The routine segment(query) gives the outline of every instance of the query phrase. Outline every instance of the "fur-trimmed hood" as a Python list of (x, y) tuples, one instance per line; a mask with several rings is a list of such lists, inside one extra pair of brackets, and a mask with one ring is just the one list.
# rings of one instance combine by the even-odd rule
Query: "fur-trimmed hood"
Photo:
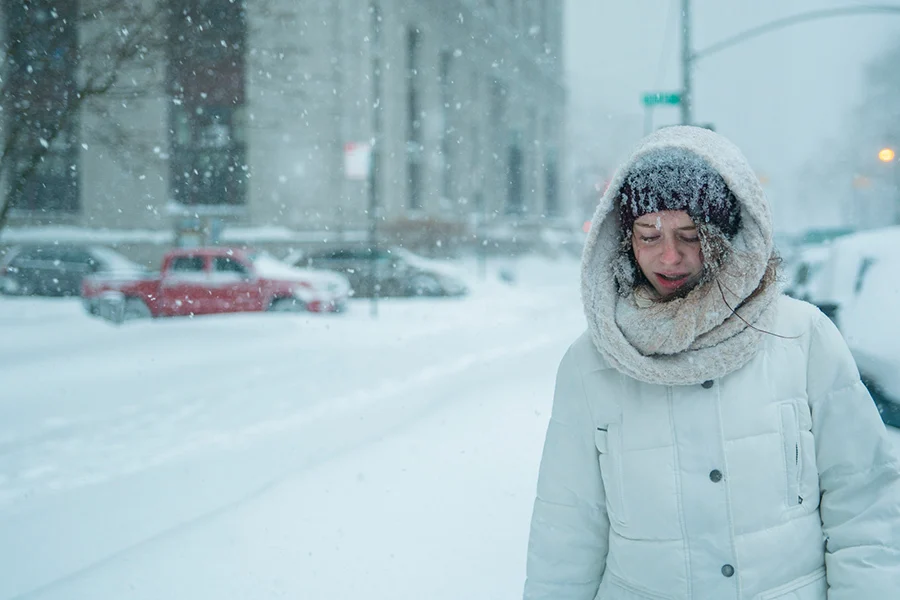
[[(720, 135), (702, 128), (681, 126), (662, 129), (643, 140), (616, 173), (594, 214), (582, 257), (582, 299), (592, 340), (597, 349), (617, 370), (644, 382), (671, 385), (687, 385), (721, 377), (741, 367), (753, 357), (759, 348), (761, 332), (774, 321), (774, 300), (779, 293), (775, 285), (760, 286), (773, 255), (772, 222), (769, 205), (757, 177), (738, 148)], [(619, 293), (614, 272), (619, 262), (622, 236), (617, 211), (621, 187), (632, 166), (646, 156), (667, 149), (691, 152), (701, 158), (720, 174), (738, 201), (741, 213), (740, 227), (731, 241), (731, 249), (714, 278), (700, 285), (684, 297), (666, 302), (648, 304)]]

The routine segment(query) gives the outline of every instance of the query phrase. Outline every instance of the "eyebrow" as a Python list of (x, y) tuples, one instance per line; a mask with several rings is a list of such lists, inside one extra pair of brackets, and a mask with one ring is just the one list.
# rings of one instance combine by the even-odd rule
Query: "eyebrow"
[[(657, 229), (657, 225), (655, 223), (651, 224), (643, 223), (637, 223), (636, 221), (635, 225), (640, 227)], [(685, 230), (695, 229), (698, 227), (695, 225), (679, 227), (676, 229), (680, 231)]]

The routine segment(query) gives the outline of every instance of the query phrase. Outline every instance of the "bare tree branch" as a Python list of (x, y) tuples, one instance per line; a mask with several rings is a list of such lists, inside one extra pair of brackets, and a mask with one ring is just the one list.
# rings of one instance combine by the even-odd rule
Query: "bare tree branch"
[[(0, 231), (5, 226), (11, 207), (11, 199), (19, 196), (40, 167), (58, 137), (69, 128), (88, 103), (125, 95), (150, 95), (155, 82), (142, 86), (138, 84), (121, 90), (117, 87), (124, 72), (137, 70), (144, 60), (150, 67), (163, 47), (165, 26), (162, 19), (167, 13), (167, 3), (162, 0), (153, 0), (149, 6), (143, 0), (85, 0), (75, 25), (97, 29), (93, 35), (86, 36), (80, 47), (79, 66), (85, 79), (59, 109), (55, 119), (42, 119), (40, 144), (32, 144), (23, 169), (19, 170), (18, 165), (10, 165), (14, 152), (24, 141), (23, 134), (28, 128), (21, 118), (14, 118), (7, 113), (0, 156), (0, 172), (11, 176), (12, 180), (0, 210)], [(8, 75), (0, 79), (0, 98), (10, 100), (16, 79)], [(50, 58), (46, 56), (35, 56), (35, 62), (49, 63)], [(123, 144), (127, 141), (119, 136), (118, 141)], [(60, 36), (61, 28), (52, 32)], [(44, 69), (35, 69), (36, 74)]]

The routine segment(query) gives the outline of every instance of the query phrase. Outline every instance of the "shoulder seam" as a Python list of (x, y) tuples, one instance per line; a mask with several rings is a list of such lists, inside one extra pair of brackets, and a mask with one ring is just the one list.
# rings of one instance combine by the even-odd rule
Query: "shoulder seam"
[(582, 337), (585, 338), (583, 343), (587, 345), (587, 349), (577, 348), (577, 352), (580, 360), (582, 352), (591, 352), (596, 355), (589, 358), (594, 362), (596, 366), (590, 370), (590, 372), (599, 371), (614, 370), (602, 352), (599, 351), (594, 343), (589, 331), (585, 331), (573, 345), (574, 347), (580, 342)]
[(582, 400), (583, 405), (591, 419), (591, 424), (592, 428), (595, 427), (596, 420), (590, 405), (587, 399), (587, 394), (584, 379), (584, 373), (577, 361), (576, 362), (575, 367), (577, 371), (578, 379), (581, 392)]

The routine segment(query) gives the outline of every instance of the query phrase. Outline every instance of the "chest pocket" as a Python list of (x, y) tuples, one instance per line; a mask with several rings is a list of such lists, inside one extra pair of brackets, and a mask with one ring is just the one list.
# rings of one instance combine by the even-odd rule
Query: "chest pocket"
[(611, 524), (622, 527), (626, 525), (627, 521), (623, 491), (622, 468), (622, 446), (621, 433), (618, 424), (600, 425), (595, 432), (595, 442), (605, 491), (607, 511)]
[(811, 418), (806, 401), (790, 401), (780, 404), (781, 429), (785, 470), (785, 498), (787, 506), (791, 508), (803, 505), (806, 510), (814, 510), (818, 505), (819, 492), (818, 487), (818, 475), (815, 463), (814, 440), (811, 430)]

